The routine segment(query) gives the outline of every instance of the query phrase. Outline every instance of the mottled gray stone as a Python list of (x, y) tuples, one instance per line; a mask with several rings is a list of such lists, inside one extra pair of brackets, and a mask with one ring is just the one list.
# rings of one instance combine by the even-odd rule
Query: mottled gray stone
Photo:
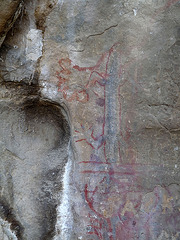
[(1, 46), (5, 38), (7, 33), (11, 28), (19, 16), (21, 12), (23, 5), (24, 0), (1, 0), (0, 5), (1, 10), (0, 13), (0, 46)]

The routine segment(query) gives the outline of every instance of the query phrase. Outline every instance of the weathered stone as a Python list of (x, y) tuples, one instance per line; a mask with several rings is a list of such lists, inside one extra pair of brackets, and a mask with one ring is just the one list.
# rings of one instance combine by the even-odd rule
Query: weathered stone
[(23, 226), (21, 235), (23, 239), (49, 239), (53, 232), (55, 227), (56, 215), (55, 209), (58, 202), (59, 194), (61, 190), (61, 175), (63, 171), (64, 165), (67, 161), (67, 147), (69, 136), (69, 132), (67, 123), (61, 112), (59, 107), (47, 102), (39, 101), (35, 95), (36, 89), (29, 90), (33, 87), (25, 87), (22, 85), (14, 85), (10, 84), (4, 86), (1, 92), (5, 97), (1, 97), (1, 123), (0, 127), (1, 159), (0, 164), (1, 174), (0, 183), (1, 199), (13, 209), (13, 213), (21, 224)]
[(14, 23), (20, 15), (23, 4), (23, 1), (21, 0), (1, 0), (0, 5), (1, 9), (0, 14), (0, 46), (1, 46), (5, 38), (8, 31), (10, 30)]
[[(43, 239), (66, 240), (95, 240), (99, 239), (110, 240), (153, 240), (180, 239), (180, 185), (179, 163), (180, 157), (180, 67), (180, 32), (179, 1), (165, 0), (92, 1), (80, 0), (73, 1), (69, 0), (49, 1), (36, 0), (25, 2), (24, 15), (15, 23), (13, 36), (9, 33), (1, 49), (0, 73), (2, 85), (0, 91), (1, 114), (0, 137), (1, 144), (0, 179), (0, 198), (12, 209), (12, 213), (20, 229), (20, 238), (30, 240)], [(8, 230), (13, 222), (0, 216), (6, 222)], [(17, 235), (16, 231), (12, 228), (11, 233)], [(3, 230), (1, 226), (0, 231), (1, 236)]]

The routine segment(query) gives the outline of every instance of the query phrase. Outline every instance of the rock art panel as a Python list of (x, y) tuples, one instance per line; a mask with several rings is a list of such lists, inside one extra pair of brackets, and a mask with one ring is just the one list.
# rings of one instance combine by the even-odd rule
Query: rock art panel
[[(161, 227), (167, 225), (168, 219), (175, 217), (177, 223), (180, 211), (171, 206), (178, 204), (173, 202), (174, 196), (169, 189), (170, 183), (174, 183), (178, 189), (179, 175), (177, 171), (178, 165), (178, 154), (174, 149), (179, 149), (179, 134), (177, 125), (172, 124), (179, 119), (177, 111), (169, 107), (176, 105), (179, 93), (179, 89), (169, 77), (164, 62), (164, 53), (170, 56), (170, 52), (177, 48), (176, 39), (174, 45), (167, 47), (170, 43), (167, 35), (162, 47), (158, 38), (158, 34), (163, 35), (161, 23), (158, 27), (157, 21), (167, 15), (171, 8), (175, 10), (178, 5), (178, 1), (161, 2), (153, 11), (153, 2), (150, 14), (145, 17), (149, 23), (142, 23), (143, 11), (139, 4), (139, 10), (132, 8), (132, 15), (134, 23), (130, 22), (125, 17), (118, 25), (114, 24), (109, 28), (87, 36), (85, 27), (87, 23), (83, 18), (84, 12), (78, 9), (84, 6), (81, 0), (70, 7), (67, 2), (60, 5), (61, 14), (69, 7), (69, 15), (63, 24), (68, 26), (63, 29), (58, 25), (60, 30), (55, 26), (56, 31), (47, 28), (45, 34), (46, 43), (44, 47), (45, 53), (42, 59), (42, 94), (46, 97), (64, 103), (71, 112), (72, 135), (75, 154), (75, 164), (73, 174), (74, 188), (73, 193), (76, 197), (72, 203), (78, 223), (74, 229), (76, 239), (156, 239), (164, 237), (178, 238), (180, 230), (174, 225), (174, 232), (169, 224), (168, 229)], [(45, 60), (50, 54), (47, 48), (54, 45), (54, 55), (53, 66)], [(164, 91), (168, 87), (165, 81), (171, 82), (172, 95)], [(149, 205), (143, 208), (147, 193), (151, 193), (147, 201)], [(78, 42), (77, 37), (83, 33), (81, 29), (85, 29), (84, 37)], [(69, 18), (74, 22), (74, 27), (68, 25)], [(125, 6), (123, 10), (128, 10), (134, 3)], [(149, 34), (142, 29), (148, 24)], [(114, 42), (108, 41), (108, 31), (111, 36)], [(63, 30), (64, 39), (58, 36)], [(83, 27), (81, 27), (79, 11), (81, 15)], [(128, 24), (130, 33), (125, 33)], [(137, 37), (137, 26), (141, 28)], [(88, 22), (91, 28), (95, 22)], [(133, 35), (133, 26), (136, 30), (136, 34)], [(46, 70), (50, 76), (45, 77)], [(163, 53), (163, 48), (168, 50)], [(145, 210), (149, 206), (150, 211)], [(163, 225), (160, 219), (164, 219)], [(52, 22), (48, 19), (47, 24)], [(168, 26), (166, 21), (164, 27)], [(70, 30), (72, 35), (68, 36)], [(172, 163), (168, 162), (173, 158)], [(91, 10), (92, 5), (88, 5)], [(58, 15), (58, 11), (53, 13)], [(103, 16), (99, 14), (99, 19)], [(162, 53), (158, 52), (162, 48)], [(93, 53), (89, 53), (90, 48)]]
[[(178, 222), (179, 214), (179, 210), (174, 212), (173, 207), (173, 196), (168, 187), (163, 188), (157, 185), (161, 180), (162, 174), (167, 171), (167, 167), (160, 164), (137, 163), (138, 158), (137, 153), (131, 138), (133, 131), (131, 124), (137, 113), (133, 109), (138, 93), (139, 83), (135, 82), (135, 88), (134, 96), (131, 96), (128, 103), (128, 111), (123, 117), (123, 101), (120, 93), (128, 90), (132, 92), (132, 84), (123, 76), (123, 72), (127, 69), (133, 67), (134, 63), (132, 61), (129, 66), (122, 63), (121, 58), (123, 54), (118, 50), (119, 44), (115, 44), (111, 49), (101, 56), (96, 65), (92, 67), (80, 67), (76, 65), (73, 66), (70, 59), (62, 59), (58, 62), (61, 70), (56, 72), (58, 90), (66, 101), (71, 103), (86, 104), (90, 102), (98, 112), (90, 119), (91, 125), (87, 126), (89, 121), (83, 123), (78, 126), (74, 132), (74, 141), (80, 157), (83, 153), (85, 148), (84, 158), (78, 164), (78, 181), (82, 182), (87, 181), (85, 184), (81, 184), (80, 194), (85, 202), (85, 206), (88, 210), (89, 223), (86, 230), (86, 239), (156, 239), (163, 234), (162, 224), (159, 218), (163, 218), (167, 225), (168, 218), (175, 218), (175, 222)], [(75, 88), (71, 91), (69, 82), (74, 80), (71, 79), (73, 71), (86, 72), (89, 76), (86, 85), (79, 85), (78, 90)], [(154, 177), (153, 182), (149, 186), (145, 186), (144, 179)], [(150, 191), (146, 207), (144, 207), (145, 191)], [(179, 228), (174, 226), (174, 233), (178, 237)], [(168, 236), (174, 236), (171, 231), (170, 235), (166, 234)], [(159, 175), (153, 176), (157, 171)], [(124, 127), (120, 126), (124, 123)], [(117, 60), (116, 56), (120, 57)], [(125, 149), (125, 154), (122, 153)], [(151, 187), (154, 186), (154, 191)]]

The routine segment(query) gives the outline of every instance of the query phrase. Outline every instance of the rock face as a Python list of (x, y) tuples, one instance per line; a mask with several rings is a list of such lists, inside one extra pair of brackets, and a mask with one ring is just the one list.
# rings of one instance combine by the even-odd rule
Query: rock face
[(15, 225), (13, 229), (17, 235), (17, 239), (51, 239), (55, 228), (56, 218), (56, 207), (60, 194), (62, 186), (61, 181), (61, 176), (65, 165), (68, 160), (67, 149), (69, 138), (69, 129), (68, 124), (62, 114), (60, 107), (47, 102), (41, 101), (37, 98), (35, 89), (28, 90), (31, 87), (25, 87), (21, 85), (13, 86), (7, 84), (1, 89), (1, 93), (7, 97), (1, 96), (1, 117), (0, 134), (1, 160), (0, 164), (1, 174), (0, 184), (1, 188), (1, 198), (0, 205), (2, 208), (1, 219), (4, 215), (3, 211), (4, 207), (14, 217), (10, 217), (8, 212), (4, 219)]
[(21, 0), (1, 0), (1, 4), (0, 21), (0, 46), (1, 46), (5, 38), (7, 33), (11, 28), (19, 16), (21, 12), (23, 4), (23, 1)]
[(12, 239), (33, 240), (89, 240), (175, 240), (180, 239), (180, 123), (180, 17), (179, 13), (180, 2), (176, 0), (135, 0), (88, 1), (84, 0), (31, 0), (27, 1), (2, 1), (2, 10), (0, 14), (0, 36), (2, 44), (0, 51), (0, 209), (0, 240)]

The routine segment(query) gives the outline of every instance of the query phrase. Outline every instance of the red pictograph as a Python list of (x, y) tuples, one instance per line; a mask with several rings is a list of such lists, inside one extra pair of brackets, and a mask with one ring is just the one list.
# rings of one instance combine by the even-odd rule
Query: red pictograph
[[(151, 235), (149, 227), (150, 222), (155, 216), (159, 206), (161, 199), (158, 188), (154, 190), (155, 201), (152, 210), (148, 213), (143, 215), (144, 219), (142, 224), (140, 218), (134, 214), (141, 208), (143, 193), (143, 187), (139, 180), (140, 176), (146, 174), (146, 170), (151, 171), (154, 171), (153, 167), (162, 171), (161, 166), (152, 166), (151, 170), (147, 164), (138, 164), (136, 161), (136, 156), (131, 143), (131, 132), (132, 132), (130, 120), (134, 118), (133, 107), (133, 103), (136, 96), (136, 92), (131, 99), (132, 105), (126, 115), (122, 118), (123, 103), (121, 93), (124, 86), (129, 84), (128, 73), (124, 79), (123, 74), (128, 72), (129, 68), (136, 62), (136, 59), (131, 59), (128, 63), (120, 61), (124, 53), (120, 50), (120, 44), (116, 43), (106, 52), (102, 54), (96, 64), (91, 67), (81, 67), (77, 65), (73, 65), (69, 58), (59, 60), (60, 70), (55, 73), (58, 79), (58, 90), (62, 93), (65, 100), (69, 102), (77, 101), (81, 104), (85, 104), (90, 101), (94, 101), (99, 111), (99, 115), (89, 128), (85, 129), (83, 125), (74, 133), (84, 136), (76, 140), (76, 144), (84, 143), (90, 146), (92, 154), (89, 159), (84, 160), (78, 163), (83, 165), (81, 174), (86, 174), (91, 179), (97, 176), (96, 185), (93, 189), (88, 182), (84, 184), (83, 194), (85, 202), (89, 209), (89, 219), (90, 223), (88, 226), (87, 235), (92, 237), (92, 239), (97, 239), (101, 240), (105, 239), (114, 240), (134, 239), (135, 234), (139, 231), (141, 223), (141, 228), (144, 228), (145, 239), (150, 239)], [(107, 156), (109, 142), (107, 142), (107, 135), (108, 130), (107, 119), (107, 99), (108, 95), (107, 86), (110, 78), (113, 74), (119, 83), (116, 94), (118, 98), (119, 114), (118, 124), (119, 126), (119, 133), (121, 140), (118, 145), (119, 151), (119, 157), (118, 162), (112, 162)], [(88, 73), (88, 79), (86, 83), (76, 86), (72, 86), (70, 82), (74, 71), (78, 74), (84, 73)], [(110, 72), (110, 64), (118, 57), (119, 64), (116, 73)], [(126, 162), (122, 161), (122, 141), (127, 147), (128, 153)], [(165, 6), (157, 11), (155, 16), (178, 1), (176, 0), (169, 0)], [(141, 87), (137, 80), (137, 72), (135, 72), (135, 89)], [(136, 197), (130, 199), (131, 193)]]
[[(99, 108), (100, 116), (101, 120), (98, 125), (98, 134), (95, 134), (97, 126), (92, 124), (87, 131), (81, 123), (81, 128), (75, 131), (75, 132), (84, 136), (76, 141), (76, 143), (85, 142), (91, 149), (92, 153), (89, 159), (79, 162), (79, 164), (83, 164), (83, 170), (80, 174), (85, 174), (92, 178), (97, 175), (100, 176), (93, 190), (91, 188), (87, 183), (85, 183), (83, 193), (85, 201), (89, 209), (89, 219), (90, 223), (87, 227), (87, 235), (90, 235), (94, 240), (93, 236), (100, 240), (106, 239), (113, 240), (133, 239), (134, 234), (137, 230), (138, 224), (134, 224), (139, 221), (133, 211), (139, 211), (142, 201), (143, 189), (142, 185), (138, 182), (138, 178), (143, 174), (148, 165), (136, 163), (136, 158), (131, 143), (131, 124), (129, 123), (129, 119), (133, 119), (133, 112), (129, 111), (122, 124), (122, 103), (121, 92), (124, 85), (129, 83), (126, 78), (121, 81), (123, 69), (129, 67), (120, 62), (117, 77), (120, 81), (117, 92), (119, 107), (119, 128), (121, 139), (128, 147), (128, 163), (123, 163), (121, 155), (121, 143), (119, 143), (119, 162), (118, 164), (111, 162), (111, 160), (107, 158), (107, 148), (109, 143), (107, 143), (106, 136), (108, 126), (106, 122), (107, 108), (106, 104), (107, 100), (107, 92), (106, 88), (110, 77), (109, 66), (111, 60), (117, 52), (117, 48), (120, 44), (115, 44), (111, 49), (102, 55), (97, 63), (94, 67), (84, 68), (76, 66), (72, 66), (71, 60), (67, 59), (62, 59), (58, 62), (62, 69), (57, 74), (59, 81), (58, 87), (60, 92), (62, 92), (64, 97), (67, 101), (77, 101), (83, 104), (91, 100), (88, 93), (91, 89), (93, 100), (96, 99), (97, 108)], [(70, 92), (70, 86), (68, 86), (73, 69), (80, 72), (88, 71), (89, 75), (88, 82), (83, 86), (81, 86), (85, 94), (83, 95), (82, 102), (79, 98), (80, 91), (76, 89)], [(154, 211), (146, 216), (146, 220), (144, 226), (147, 238), (150, 237), (149, 226), (149, 222), (154, 215)], [(160, 201), (157, 192), (154, 207), (155, 209), (158, 205)], [(128, 201), (132, 209), (128, 210), (124, 210)], [(136, 197), (134, 199), (128, 200), (129, 195), (133, 193)], [(88, 164), (93, 165), (89, 168), (85, 168)], [(100, 151), (100, 155), (97, 155), (96, 151)], [(96, 88), (100, 89), (100, 91), (96, 92)], [(116, 190), (112, 187), (112, 186), (116, 186)], [(122, 56), (119, 52), (118, 57)], [(125, 131), (121, 131), (123, 127)], [(119, 202), (115, 201), (119, 198)]]
[(64, 98), (65, 99), (70, 102), (73, 101), (78, 101), (84, 103), (85, 103), (89, 100), (89, 96), (85, 89), (81, 86), (79, 88), (81, 89), (71, 89), (69, 83), (72, 72), (71, 69), (71, 60), (68, 58), (64, 59), (59, 60), (59, 65), (61, 69), (61, 70), (56, 72), (56, 75), (59, 81), (58, 84), (58, 91), (62, 93)]

